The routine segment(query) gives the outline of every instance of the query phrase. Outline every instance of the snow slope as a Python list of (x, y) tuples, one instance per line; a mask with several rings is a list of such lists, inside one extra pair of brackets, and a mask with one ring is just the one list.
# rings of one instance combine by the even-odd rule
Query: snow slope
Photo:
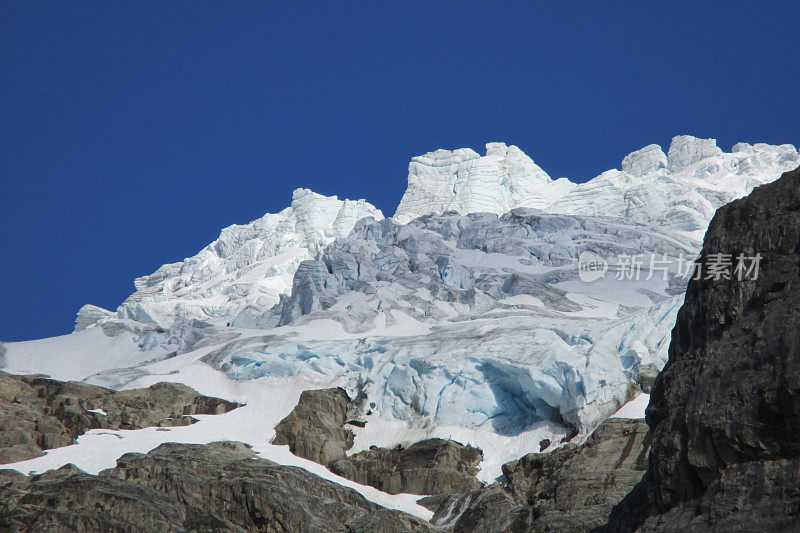
[(96, 373), (139, 365), (148, 360), (164, 358), (165, 351), (162, 347), (142, 352), (138, 345), (136, 334), (129, 331), (122, 331), (115, 335), (107, 335), (102, 327), (94, 327), (66, 335), (31, 341), (4, 343), (5, 351), (5, 363), (1, 370), (11, 373), (20, 374), (44, 374), (62, 380), (82, 380)]

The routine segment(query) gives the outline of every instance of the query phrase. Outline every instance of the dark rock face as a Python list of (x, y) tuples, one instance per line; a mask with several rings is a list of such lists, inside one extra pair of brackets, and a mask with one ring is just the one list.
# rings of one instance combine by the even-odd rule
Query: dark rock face
[(526, 504), (513, 496), (502, 484), (494, 483), (486, 488), (450, 498), (435, 512), (432, 523), (446, 531), (463, 532), (510, 532), (525, 531), (525, 526), (530, 509)]
[(763, 530), (800, 528), (800, 343), (797, 332), (800, 321), (800, 168), (718, 210), (706, 235), (701, 260), (706, 266), (718, 253), (732, 254), (735, 266), (737, 254), (762, 255), (757, 280), (705, 279), (691, 280), (672, 337), (667, 364), (655, 382), (646, 418), (653, 435), (648, 471), (642, 482), (613, 513), (608, 527), (619, 531), (669, 529)]
[(340, 388), (329, 389), (304, 391), (301, 395), (298, 404), (289, 415), (275, 427), (275, 436), (272, 442), (279, 445), (288, 444), (291, 453), (327, 466), (333, 461), (344, 458), (346, 450), (353, 446), (354, 434), (345, 427), (350, 399), (346, 392)]
[[(33, 376), (17, 376), (0, 372), (0, 464), (29, 459), (42, 455), (44, 450), (72, 444), (78, 436), (90, 429), (138, 429), (151, 426), (180, 426), (194, 423), (193, 414), (220, 414), (238, 407), (236, 403), (201, 395), (189, 387), (180, 384), (160, 383), (144, 389), (115, 391), (78, 382), (64, 382)], [(106, 413), (92, 412), (99, 409)]]
[(677, 505), (665, 513), (649, 517), (638, 530), (643, 531), (686, 531), (699, 533), (709, 531), (800, 531), (800, 463), (796, 460), (778, 460), (774, 461), (754, 461), (732, 465), (724, 469), (719, 478), (709, 485), (702, 497)]
[(647, 426), (642, 420), (610, 419), (603, 423), (582, 446), (569, 445), (547, 454), (529, 454), (502, 467), (506, 482), (493, 484), (483, 489), (452, 497), (435, 512), (433, 523), (445, 529), (460, 532), (497, 531), (587, 531), (605, 523), (611, 509), (640, 481), (647, 466), (646, 459), (649, 448), (649, 436)]
[(478, 464), (483, 460), (483, 454), (479, 449), (452, 441), (437, 439), (430, 439), (413, 444), (409, 447), (391, 450), (376, 447), (333, 462), (328, 467), (335, 473), (359, 483), (369, 485), (391, 494), (405, 493), (418, 494), (448, 494), (479, 489), (482, 485), (476, 477)]
[(368, 501), (355, 491), (320, 478), (300, 468), (278, 465), (258, 457), (243, 443), (220, 442), (207, 445), (164, 444), (147, 454), (127, 454), (119, 459), (116, 467), (92, 477), (71, 465), (30, 478), (11, 471), (0, 471), (0, 530), (30, 531), (53, 530), (84, 531), (179, 531), (378, 532), (437, 531), (426, 522), (401, 512), (382, 508)]

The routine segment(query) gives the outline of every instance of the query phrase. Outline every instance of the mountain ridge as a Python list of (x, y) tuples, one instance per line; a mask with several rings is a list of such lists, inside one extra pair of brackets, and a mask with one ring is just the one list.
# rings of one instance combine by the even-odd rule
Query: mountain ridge
[[(517, 147), (497, 142), (487, 143), (485, 157), (469, 148), (438, 150), (414, 157), (409, 165), (408, 187), (392, 219), (404, 224), (416, 217), (453, 211), (463, 214), (478, 212), (505, 213), (522, 206), (560, 214), (625, 217), (631, 221), (656, 224), (699, 247), (701, 237), (716, 208), (751, 191), (753, 187), (773, 180), (798, 163), (798, 152), (792, 144), (777, 145), (736, 143), (728, 155), (718, 148), (714, 139), (700, 139), (685, 134), (674, 137), (667, 154), (655, 143), (625, 155), (619, 168), (609, 170), (584, 183), (574, 183), (565, 178), (553, 179)], [(302, 260), (312, 258), (327, 244), (350, 233), (356, 219), (371, 216), (380, 221), (384, 214), (365, 200), (354, 201), (322, 196), (302, 187), (294, 191), (291, 206), (274, 215), (267, 214), (247, 224), (229, 226), (221, 231), (220, 237), (196, 255), (179, 262), (166, 264), (153, 273), (134, 280), (136, 290), (115, 312), (118, 318), (127, 318), (168, 328), (172, 317), (206, 319), (217, 316), (232, 316), (250, 304), (263, 308), (276, 304), (281, 294), (290, 292), (292, 272)], [(176, 303), (189, 284), (233, 285), (220, 294), (212, 287), (201, 287), (197, 294)], [(689, 168), (692, 174), (673, 179), (671, 174)], [(270, 281), (252, 282), (255, 275), (266, 275)], [(339, 206), (341, 218), (329, 216)], [(706, 192), (697, 195), (690, 192), (697, 187)], [(269, 231), (278, 232), (277, 238), (267, 238)], [(88, 317), (83, 316), (80, 325), (85, 328)], [(295, 226), (297, 231), (287, 231), (286, 225)], [(241, 268), (240, 274), (232, 277), (230, 273)]]

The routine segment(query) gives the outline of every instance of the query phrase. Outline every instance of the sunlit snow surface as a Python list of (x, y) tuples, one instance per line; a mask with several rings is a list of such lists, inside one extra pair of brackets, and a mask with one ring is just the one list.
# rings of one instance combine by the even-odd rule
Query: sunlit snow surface
[(783, 172), (794, 169), (799, 163), (795, 146), (737, 143), (730, 153), (723, 153), (713, 140), (684, 135), (674, 137), (666, 155), (658, 145), (649, 145), (626, 156), (621, 163), (621, 170), (611, 169), (585, 183), (576, 184), (562, 178), (555, 181), (517, 147), (498, 143), (488, 143), (484, 157), (470, 149), (438, 150), (414, 158), (409, 166), (409, 185), (394, 216), (402, 223), (426, 214), (453, 211), (460, 213), (484, 212), (503, 213), (518, 207), (531, 207), (554, 213), (624, 217), (633, 222), (651, 223), (667, 229), (684, 232), (687, 237), (701, 238), (715, 210), (723, 204), (747, 194), (757, 185), (773, 181)]
[(627, 403), (609, 418), (643, 419), (645, 418), (645, 411), (649, 403), (650, 398), (650, 394), (640, 394), (634, 399)]
[[(50, 339), (0, 345), (0, 363), (7, 372), (46, 374), (58, 379), (77, 379), (114, 388), (145, 386), (161, 380), (183, 382), (206, 394), (248, 403), (246, 407), (179, 429), (87, 434), (77, 446), (57, 450), (16, 467), (37, 471), (71, 461), (92, 472), (109, 467), (125, 451), (147, 451), (163, 441), (207, 442), (224, 439), (245, 441), (269, 459), (333, 476), (318, 465), (291, 456), (285, 448), (268, 445), (273, 426), (293, 408), (302, 389), (342, 386), (353, 396), (364, 394), (366, 427), (358, 429), (352, 453), (372, 445), (391, 446), (430, 437), (452, 438), (485, 451), (479, 477), (486, 482), (500, 475), (500, 464), (538, 449), (543, 438), (557, 444), (574, 427), (583, 439), (607, 416), (643, 417), (647, 395), (638, 395), (637, 381), (653, 378), (666, 362), (670, 333), (683, 298), (685, 278), (673, 268), (664, 279), (644, 266), (638, 279), (620, 279), (612, 266), (601, 280), (589, 284), (578, 278), (577, 259), (582, 251), (591, 251), (611, 262), (627, 255), (694, 258), (706, 227), (718, 207), (798, 166), (798, 153), (792, 145), (739, 144), (725, 154), (712, 141), (680, 135), (666, 151), (653, 144), (626, 156), (621, 165), (583, 184), (553, 179), (517, 148), (491, 142), (484, 157), (470, 149), (440, 150), (415, 158), (409, 166), (409, 186), (392, 220), (364, 201), (342, 201), (298, 188), (289, 209), (223, 230), (219, 238), (195, 256), (135, 280), (137, 291), (113, 313), (88, 305), (78, 317), (78, 333)], [(362, 487), (367, 497), (393, 507), (408, 506), (414, 498), (390, 497)], [(414, 506), (405, 508), (422, 517), (430, 513)]]
[(81, 380), (100, 372), (140, 365), (148, 360), (163, 358), (167, 353), (161, 346), (147, 351), (141, 350), (137, 343), (137, 335), (127, 330), (113, 336), (106, 335), (101, 327), (96, 326), (85, 330), (66, 335), (31, 341), (4, 343), (6, 350), (4, 371), (19, 374), (43, 374), (62, 380)]
[(231, 226), (222, 230), (219, 237), (196, 255), (181, 262), (166, 264), (153, 274), (135, 279), (136, 292), (121, 305), (117, 312), (120, 317), (169, 327), (176, 318), (210, 319), (227, 317), (249, 306), (260, 308), (273, 306), (291, 284), (292, 277), (299, 263), (312, 257), (335, 238), (347, 235), (357, 221), (365, 217), (383, 218), (382, 212), (363, 200), (354, 201), (322, 196), (306, 189), (296, 189), (293, 194), (291, 206), (277, 214), (268, 214), (248, 224)]

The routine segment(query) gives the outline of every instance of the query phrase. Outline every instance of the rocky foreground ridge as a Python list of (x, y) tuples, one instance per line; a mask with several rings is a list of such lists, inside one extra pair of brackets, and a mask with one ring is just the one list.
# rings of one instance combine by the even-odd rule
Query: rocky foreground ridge
[[(280, 465), (258, 457), (245, 443), (219, 442), (206, 445), (166, 443), (146, 454), (130, 453), (120, 457), (115, 467), (92, 476), (71, 465), (28, 477), (12, 470), (0, 470), (0, 530), (25, 531), (340, 531), (355, 532), (527, 530), (532, 524), (571, 529), (586, 529), (586, 524), (600, 524), (610, 509), (641, 477), (648, 444), (644, 422), (618, 419), (605, 422), (584, 446), (569, 445), (549, 454), (530, 454), (503, 467), (505, 482), (484, 487), (474, 475), (483, 456), (481, 450), (449, 440), (431, 439), (392, 449), (374, 447), (348, 456), (346, 452), (354, 438), (349, 428), (358, 425), (358, 405), (341, 388), (305, 391), (295, 409), (277, 427), (273, 443), (287, 444), (293, 453), (324, 464), (334, 473), (388, 493), (428, 494), (418, 501), (436, 512), (432, 523), (374, 504), (353, 490), (321, 478), (301, 468)], [(111, 410), (115, 408), (106, 389), (40, 378), (5, 375), (5, 383), (23, 388), (30, 380), (44, 397), (42, 413), (51, 405), (84, 410), (92, 400)], [(181, 404), (191, 389), (161, 383), (155, 387), (126, 391), (143, 406), (155, 397)], [(154, 422), (171, 406), (151, 401)], [(111, 420), (135, 418), (117, 413)], [(200, 403), (216, 400), (201, 396)]]
[(441, 502), (432, 520), (434, 524), (448, 531), (467, 532), (496, 531), (587, 531), (604, 524), (610, 511), (639, 481), (646, 467), (646, 460), (650, 440), (646, 424), (641, 420), (609, 419), (600, 426), (584, 444), (567, 446), (547, 454), (531, 453), (502, 467), (505, 479), (478, 490), (452, 496)]
[(238, 404), (221, 399), (205, 396), (182, 384), (158, 383), (147, 388), (116, 391), (78, 382), (64, 382), (36, 376), (16, 376), (0, 371), (0, 465), (42, 456), (45, 450), (73, 444), (77, 437), (91, 429), (139, 429), (152, 426), (169, 427), (189, 425), (195, 422), (194, 414), (221, 414), (236, 408)]
[(0, 530), (27, 531), (158, 531), (162, 532), (191, 531), (345, 532), (382, 533), (437, 530), (423, 520), (373, 504), (353, 490), (320, 478), (301, 468), (280, 465), (259, 458), (243, 443), (219, 442), (206, 445), (165, 443), (147, 454), (128, 453), (119, 459), (116, 467), (91, 476), (70, 465), (37, 476), (27, 477), (10, 470), (0, 470)]

